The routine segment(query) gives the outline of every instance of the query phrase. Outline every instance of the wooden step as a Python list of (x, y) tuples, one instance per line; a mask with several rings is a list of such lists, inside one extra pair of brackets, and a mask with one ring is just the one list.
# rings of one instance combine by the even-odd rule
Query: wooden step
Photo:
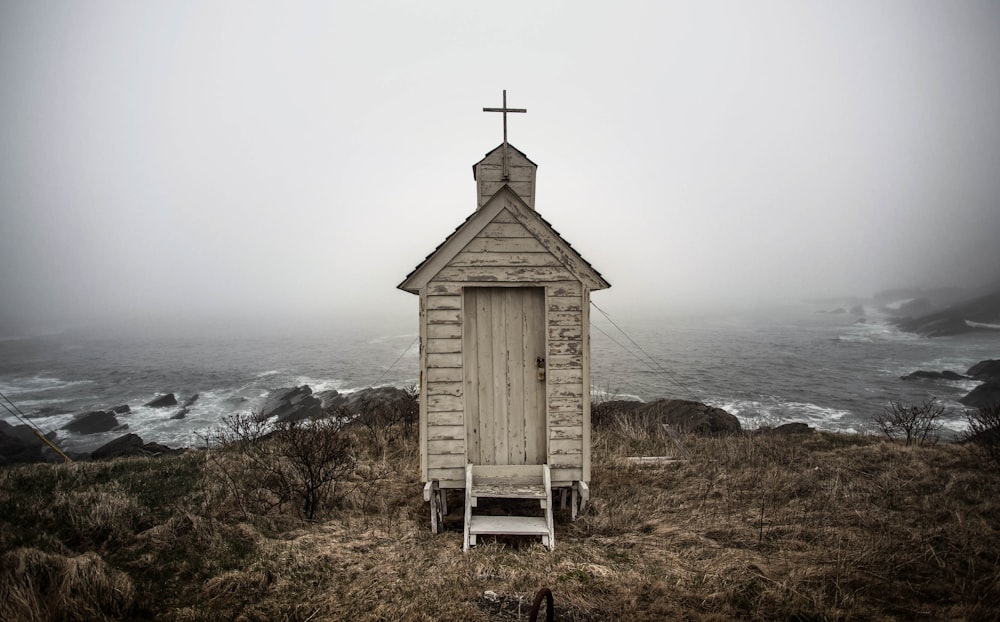
[(473, 515), (471, 519), (469, 530), (471, 535), (508, 535), (531, 536), (548, 536), (549, 528), (545, 517), (501, 516)]
[(501, 498), (546, 499), (547, 493), (543, 483), (533, 484), (516, 481), (508, 481), (496, 479), (481, 481), (474, 481), (472, 492), (473, 497), (490, 498)]

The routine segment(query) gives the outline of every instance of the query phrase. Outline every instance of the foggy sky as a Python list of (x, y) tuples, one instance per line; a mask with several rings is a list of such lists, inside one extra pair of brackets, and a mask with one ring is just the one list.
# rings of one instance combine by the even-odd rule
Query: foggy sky
[(529, 109), (510, 118), (509, 141), (539, 164), (536, 207), (614, 286), (594, 298), (611, 311), (677, 308), (779, 298), (871, 294), (880, 289), (912, 285), (982, 285), (1000, 276), (1000, 4), (985, 1), (580, 3), (358, 2), (39, 2), (0, 3), (0, 298), (0, 324), (185, 317), (328, 317), (331, 321), (385, 315), (416, 316), (416, 299), (394, 287), (476, 207), (471, 165), (501, 142), (501, 119), (480, 109), (498, 106), (505, 87), (509, 106)]

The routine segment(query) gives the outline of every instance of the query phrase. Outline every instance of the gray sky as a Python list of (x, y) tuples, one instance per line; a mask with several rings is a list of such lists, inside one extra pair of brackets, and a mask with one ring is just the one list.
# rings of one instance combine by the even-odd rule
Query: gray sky
[(508, 104), (530, 111), (510, 118), (510, 141), (539, 164), (536, 207), (614, 286), (598, 300), (618, 312), (789, 296), (861, 295), (904, 285), (980, 284), (1000, 278), (1000, 6), (988, 1), (654, 2), (354, 2), (38, 2), (0, 3), (0, 251), (1, 321), (163, 317), (415, 315), (416, 300), (394, 286), (476, 207), (471, 165), (501, 141), (500, 115), (482, 113), (508, 88)]

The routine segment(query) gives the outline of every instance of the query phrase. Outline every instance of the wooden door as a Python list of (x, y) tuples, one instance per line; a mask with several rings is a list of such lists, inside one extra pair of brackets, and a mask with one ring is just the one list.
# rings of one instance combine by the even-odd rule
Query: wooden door
[(465, 376), (465, 415), (468, 458), (473, 464), (521, 465), (545, 463), (545, 375), (539, 373), (539, 358), (544, 368), (545, 340), (544, 288), (511, 287), (485, 288), (470, 287), (464, 289), (463, 347)]

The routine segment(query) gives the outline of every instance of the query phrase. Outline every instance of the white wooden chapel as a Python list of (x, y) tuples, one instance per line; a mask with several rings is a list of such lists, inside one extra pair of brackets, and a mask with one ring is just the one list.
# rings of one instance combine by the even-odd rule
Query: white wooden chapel
[[(555, 545), (552, 523), (553, 491), (571, 494), (573, 518), (588, 500), (590, 473), (590, 395), (589, 292), (611, 286), (535, 209), (536, 164), (507, 142), (506, 114), (527, 110), (507, 108), (505, 90), (502, 108), (483, 108), (504, 115), (504, 141), (472, 167), (477, 185), (477, 209), (404, 279), (398, 288), (419, 295), (420, 349), (420, 458), (426, 500), (430, 501), (432, 528), (436, 532), (446, 511), (447, 489), (466, 489), (465, 548), (475, 544), (477, 535), (496, 534), (538, 535), (551, 548)], [(477, 516), (472, 511), (480, 497), (534, 498), (545, 508), (544, 518)]]

